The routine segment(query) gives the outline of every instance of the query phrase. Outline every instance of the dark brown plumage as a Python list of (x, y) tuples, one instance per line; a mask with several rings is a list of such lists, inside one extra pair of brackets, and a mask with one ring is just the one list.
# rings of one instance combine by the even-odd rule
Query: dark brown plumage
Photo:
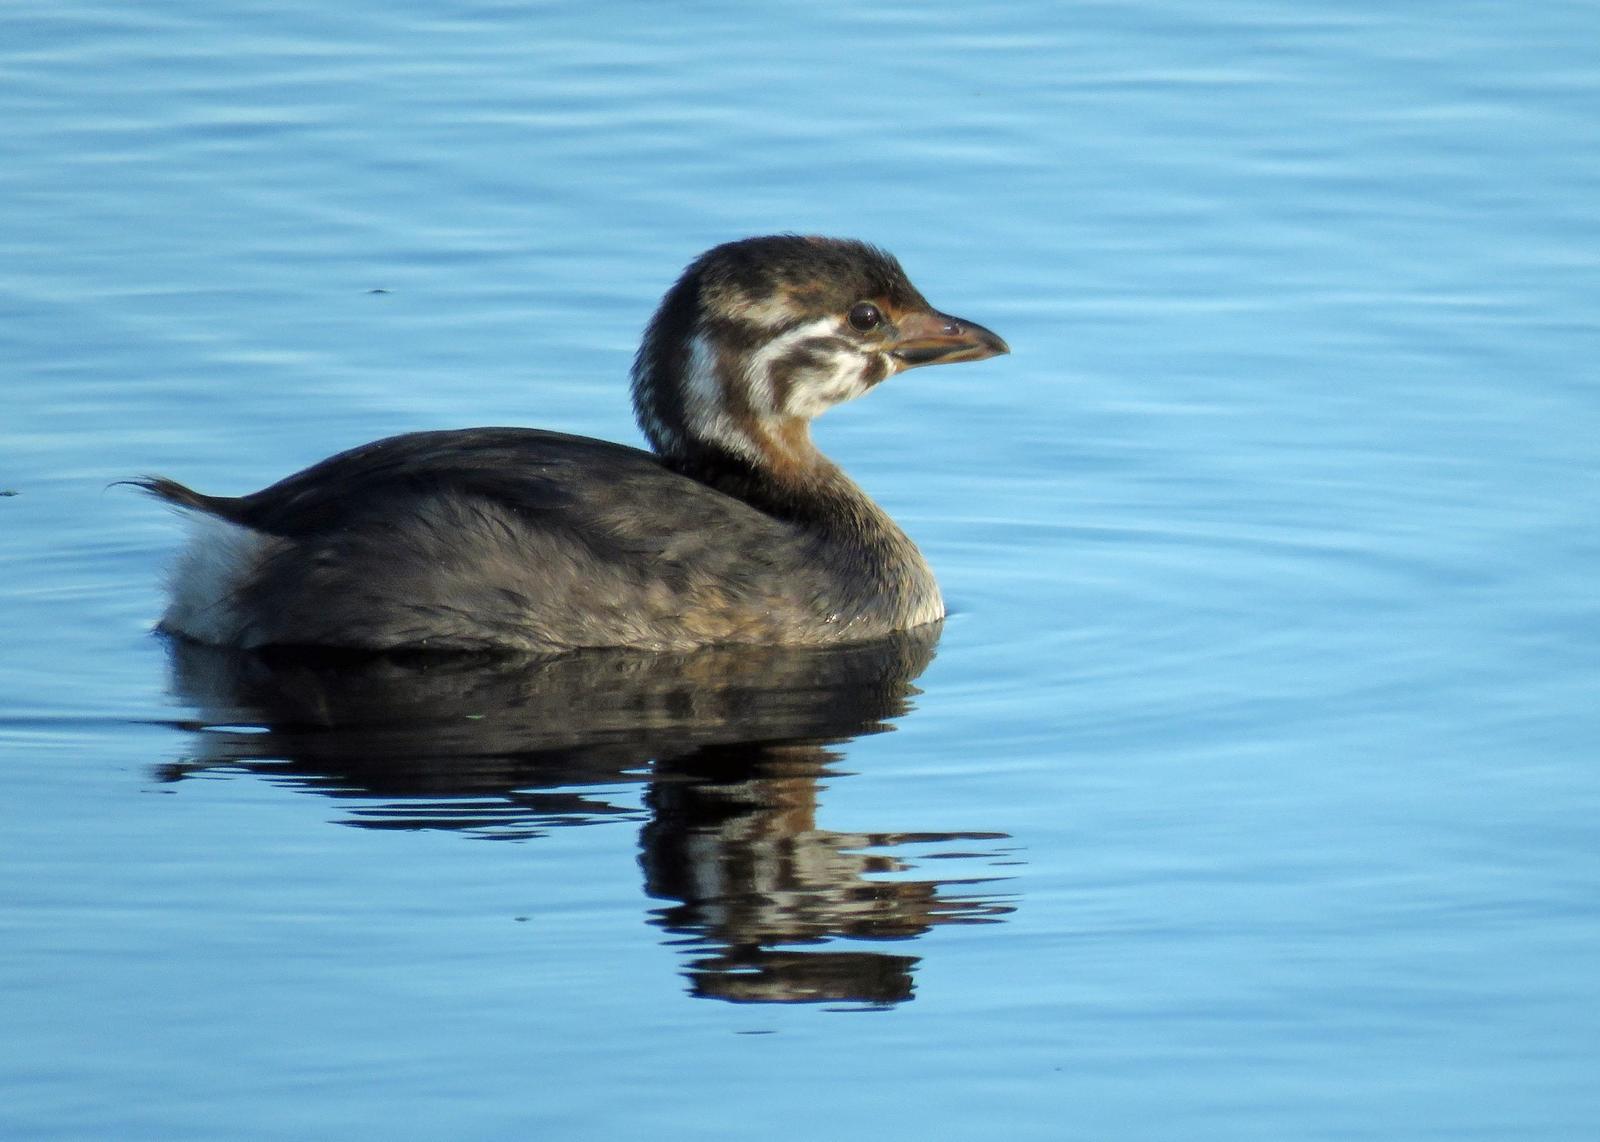
[(177, 568), (163, 629), (199, 641), (231, 646), (312, 645), (373, 649), (403, 648), (557, 650), (590, 645), (668, 649), (738, 641), (818, 645), (870, 638), (942, 618), (939, 590), (918, 550), (885, 513), (812, 445), (808, 422), (825, 409), (917, 364), (985, 358), (1008, 350), (994, 333), (931, 309), (890, 255), (855, 241), (783, 236), (730, 243), (703, 254), (668, 292), (645, 334), (634, 368), (634, 408), (656, 454), (592, 439), (533, 429), (495, 428), (409, 434), (350, 449), (250, 496), (208, 497), (162, 477), (137, 481), (154, 495), (194, 513), (202, 526)]

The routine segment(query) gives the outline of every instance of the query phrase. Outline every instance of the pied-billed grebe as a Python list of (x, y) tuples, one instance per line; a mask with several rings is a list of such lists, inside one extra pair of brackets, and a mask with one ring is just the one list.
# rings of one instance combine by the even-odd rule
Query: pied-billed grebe
[(196, 534), (175, 568), (163, 631), (220, 646), (549, 651), (581, 647), (685, 648), (716, 643), (834, 644), (871, 638), (939, 620), (945, 612), (935, 579), (916, 546), (875, 503), (811, 443), (810, 420), (908, 367), (992, 357), (1009, 349), (992, 331), (932, 309), (891, 255), (857, 241), (779, 235), (727, 243), (701, 255), (669, 290), (647, 329), (632, 370), (635, 413), (656, 454), (608, 442), (536, 429), (490, 428), (405, 434), (345, 451), (256, 493), (236, 498), (207, 496), (161, 477), (136, 482), (165, 501), (196, 513)]

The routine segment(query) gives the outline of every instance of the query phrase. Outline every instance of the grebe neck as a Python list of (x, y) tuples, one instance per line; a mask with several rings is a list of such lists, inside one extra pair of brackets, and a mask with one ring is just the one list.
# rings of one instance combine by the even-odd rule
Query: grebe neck
[[(635, 409), (641, 428), (666, 466), (777, 515), (806, 522), (832, 505), (868, 500), (863, 492), (816, 448), (810, 433), (811, 415), (790, 411), (795, 406), (805, 407), (794, 391), (802, 379), (772, 366), (785, 364), (780, 355), (760, 351), (743, 352), (718, 345), (705, 333), (695, 333), (680, 348), (650, 353), (652, 337), (647, 339), (636, 367), (634, 390)], [(790, 331), (794, 343), (808, 337), (804, 327)]]

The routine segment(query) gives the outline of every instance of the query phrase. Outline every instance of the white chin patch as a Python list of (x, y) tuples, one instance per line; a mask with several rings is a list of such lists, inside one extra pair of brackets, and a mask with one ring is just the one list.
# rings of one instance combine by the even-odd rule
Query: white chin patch
[(862, 395), (869, 387), (861, 377), (862, 362), (852, 354), (848, 359), (838, 361), (835, 369), (817, 371), (802, 375), (791, 391), (785, 411), (789, 415), (807, 419), (814, 419), (830, 408)]
[(772, 370), (807, 342), (823, 343), (842, 334), (838, 317), (829, 316), (816, 319), (789, 330), (765, 344), (751, 356), (746, 365), (746, 377), (753, 403), (763, 412), (812, 419), (831, 407), (860, 395), (870, 387), (862, 380), (867, 361), (854, 349), (840, 348), (789, 378), (783, 407), (778, 409), (771, 379)]

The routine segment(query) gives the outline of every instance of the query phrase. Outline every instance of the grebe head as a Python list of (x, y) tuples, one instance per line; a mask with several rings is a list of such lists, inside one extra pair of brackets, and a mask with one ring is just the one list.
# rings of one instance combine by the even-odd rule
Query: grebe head
[(808, 423), (828, 408), (862, 394), (894, 374), (920, 365), (982, 359), (1010, 351), (1002, 339), (980, 325), (933, 310), (890, 254), (858, 241), (814, 237), (775, 236), (745, 239), (713, 248), (692, 263), (665, 297), (648, 327), (633, 367), (633, 396), (637, 417), (652, 446), (670, 463), (691, 467), (722, 456), (766, 470), (809, 467), (821, 461), (809, 439)]

